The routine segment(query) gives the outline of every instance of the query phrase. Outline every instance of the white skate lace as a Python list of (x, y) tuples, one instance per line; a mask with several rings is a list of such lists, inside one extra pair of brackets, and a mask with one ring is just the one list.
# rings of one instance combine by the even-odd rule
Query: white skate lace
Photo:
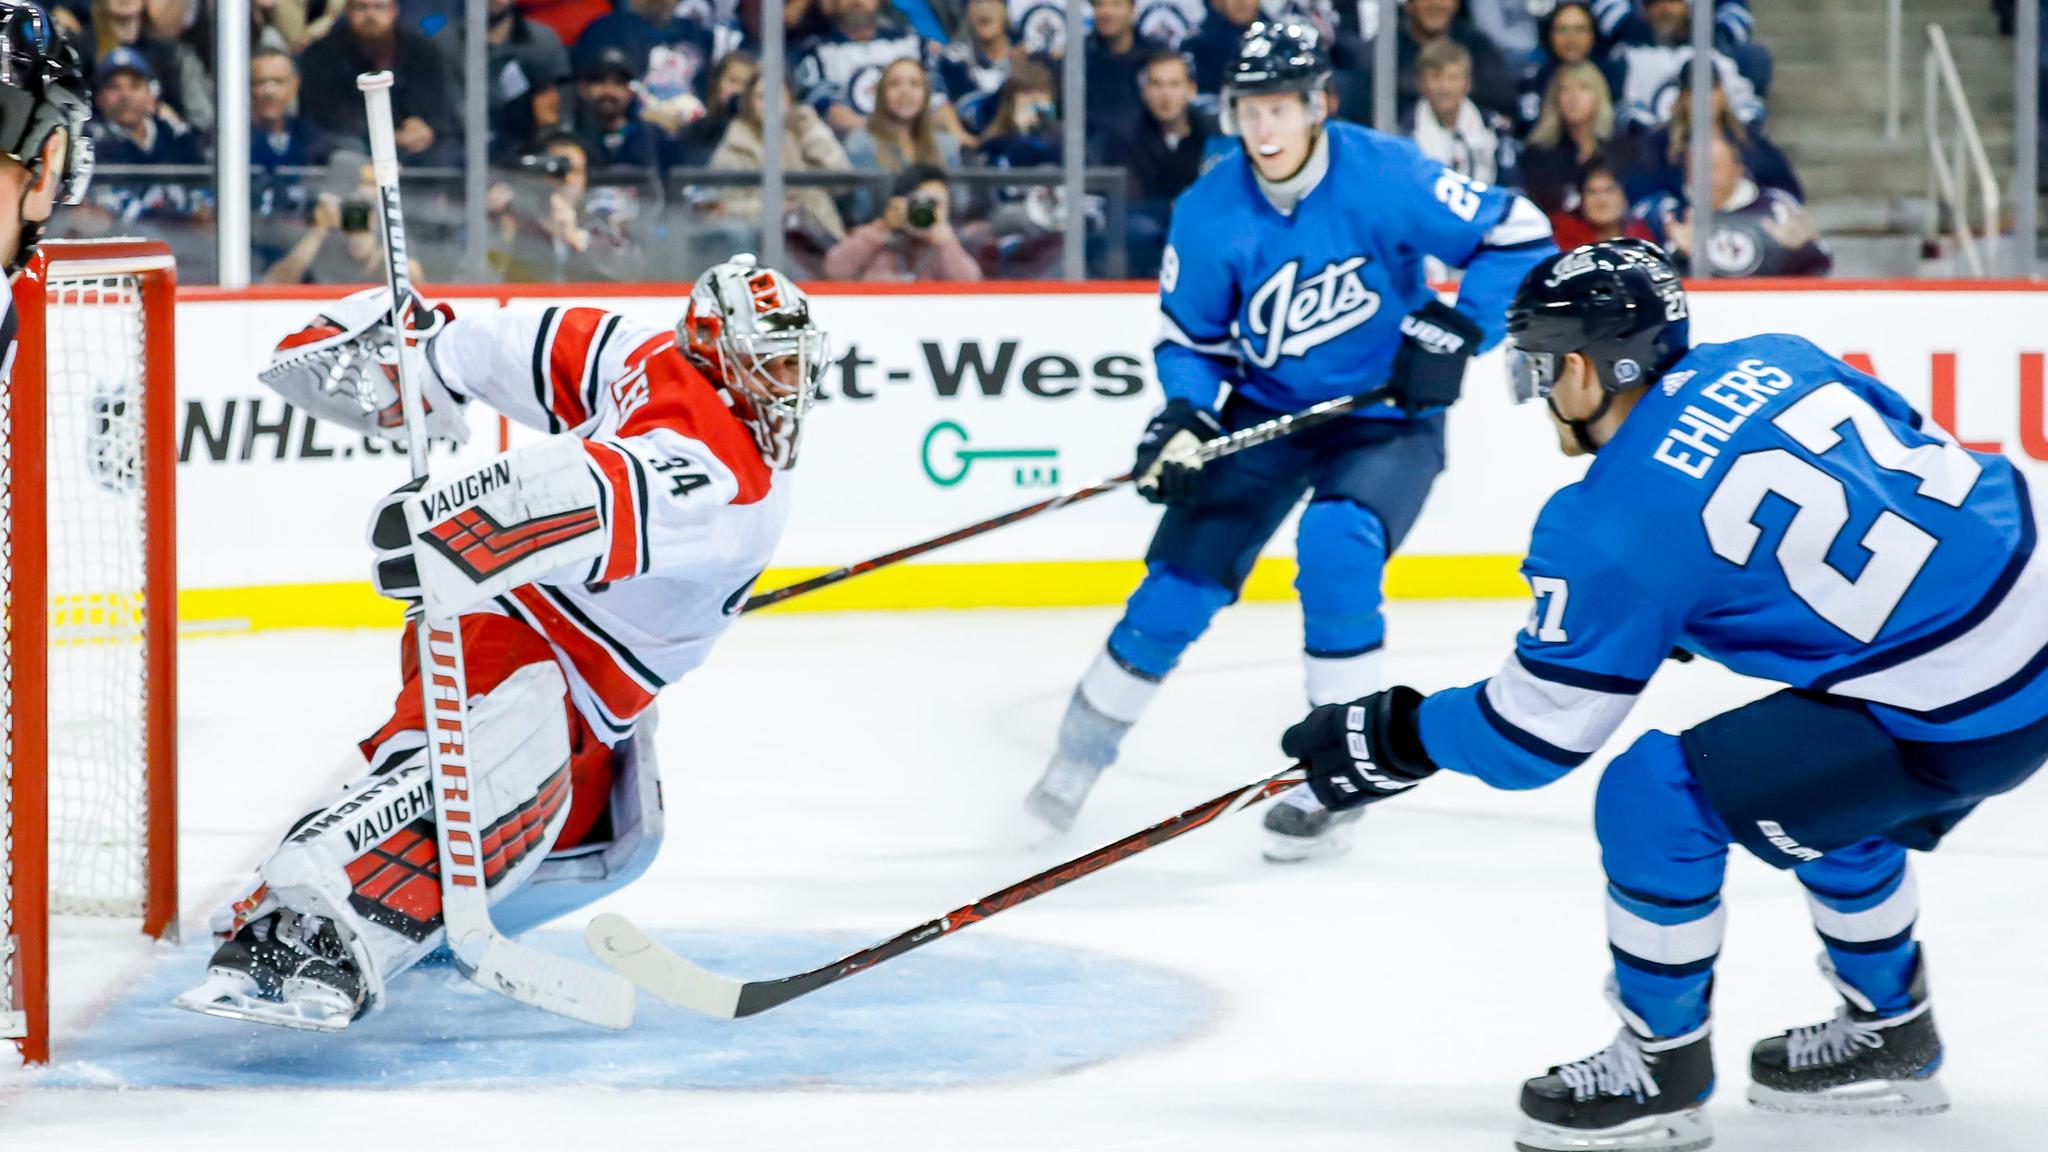
[(1596, 1095), (1631, 1096), (1640, 1102), (1661, 1093), (1635, 1035), (1625, 1028), (1617, 1034), (1615, 1042), (1595, 1055), (1558, 1067), (1555, 1072), (1573, 1092), (1575, 1100), (1583, 1101)]
[(1796, 1069), (1822, 1065), (1846, 1063), (1854, 1058), (1860, 1049), (1878, 1050), (1884, 1048), (1884, 1041), (1878, 1029), (1855, 1020), (1845, 1006), (1830, 1020), (1821, 1024), (1795, 1028), (1787, 1034), (1787, 1056), (1790, 1067)]

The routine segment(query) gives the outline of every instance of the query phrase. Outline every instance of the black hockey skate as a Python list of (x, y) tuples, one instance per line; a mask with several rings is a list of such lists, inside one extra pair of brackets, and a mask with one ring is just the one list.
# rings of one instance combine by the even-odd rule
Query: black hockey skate
[(1334, 813), (1323, 806), (1307, 786), (1297, 786), (1268, 808), (1262, 820), (1267, 839), (1262, 853), (1268, 862), (1289, 863), (1338, 856), (1349, 850), (1357, 821), (1363, 817), (1365, 809), (1361, 807)]
[(307, 1030), (340, 1031), (365, 1010), (367, 997), (357, 966), (332, 922), (282, 909), (249, 923), (217, 949), (209, 964), (208, 977), (202, 985), (176, 998), (175, 1006), (204, 1014)]
[(1524, 1083), (1520, 1102), (1525, 1119), (1514, 1146), (1521, 1152), (1696, 1152), (1713, 1144), (1712, 1129), (1702, 1109), (1715, 1084), (1708, 1027), (1674, 1038), (1646, 1038), (1625, 1026), (1610, 1046), (1590, 1057), (1560, 1066)]
[(1845, 1004), (1833, 1019), (1763, 1039), (1752, 1048), (1750, 1103), (1770, 1111), (1836, 1115), (1912, 1115), (1938, 1113), (1950, 1107), (1946, 1091), (1936, 1078), (1943, 1059), (1943, 1048), (1935, 1024), (1926, 987), (1924, 958), (1918, 965), (1909, 990), (1914, 1006), (1902, 1014), (1886, 1017), (1870, 1010), (1870, 1001), (1839, 978), (1822, 955), (1822, 971), (1844, 996)]

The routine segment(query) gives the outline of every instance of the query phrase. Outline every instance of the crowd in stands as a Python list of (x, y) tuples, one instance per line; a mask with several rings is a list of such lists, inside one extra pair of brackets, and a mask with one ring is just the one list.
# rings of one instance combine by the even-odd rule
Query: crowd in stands
[[(1392, 29), (1379, 30), (1375, 0), (1087, 0), (1085, 162), (1127, 173), (1116, 230), (1100, 189), (1073, 206), (1044, 169), (1064, 162), (1062, 87), (1066, 34), (1063, 0), (786, 0), (787, 85), (761, 73), (758, 4), (736, 0), (488, 0), (489, 272), (508, 280), (682, 279), (718, 253), (758, 246), (768, 101), (780, 101), (787, 191), (779, 221), (798, 272), (837, 278), (957, 280), (1056, 273), (1067, 220), (1087, 229), (1091, 272), (1157, 273), (1175, 196), (1237, 143), (1218, 129), (1217, 93), (1244, 29), (1257, 19), (1294, 19), (1316, 26), (1332, 61), (1335, 116), (1370, 123), (1374, 36), (1395, 35), (1400, 128), (1431, 156), (1475, 179), (1521, 187), (1552, 218), (1561, 243), (1625, 234), (1655, 238), (1688, 263), (1698, 250), (1721, 275), (1824, 273), (1830, 257), (1804, 218), (1797, 176), (1765, 130), (1772, 58), (1753, 38), (1748, 0), (1404, 0)], [(412, 186), (430, 188), (417, 232), (460, 227), (463, 0), (252, 0), (251, 114), (257, 275), (273, 283), (365, 281), (377, 273), (358, 72), (391, 68), (397, 143)], [(213, 0), (53, 0), (53, 19), (95, 65), (100, 178), (72, 232), (204, 230), (212, 220)], [(1690, 85), (1712, 82), (1713, 236), (1693, 237), (1689, 199)], [(1692, 60), (1690, 3), (1715, 3), (1716, 50), (1710, 62)], [(460, 242), (415, 247), (429, 264), (452, 260)], [(1014, 183), (960, 177), (975, 170), (1022, 170)], [(179, 254), (210, 267), (210, 235)]]

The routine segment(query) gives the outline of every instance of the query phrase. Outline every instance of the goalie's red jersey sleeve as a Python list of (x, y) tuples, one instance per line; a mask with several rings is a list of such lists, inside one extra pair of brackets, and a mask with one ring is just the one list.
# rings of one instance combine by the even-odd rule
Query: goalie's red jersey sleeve
[(729, 409), (725, 393), (691, 364), (676, 346), (674, 333), (596, 307), (517, 307), (456, 318), (427, 347), (428, 364), (448, 387), (534, 430), (579, 436), (601, 485), (607, 546), (597, 560), (555, 572), (495, 600), (498, 611), (521, 618), (548, 637), (570, 672), (572, 694), (592, 726), (609, 744), (623, 737), (660, 688), (699, 663), (775, 550), (785, 516), (782, 475), (766, 465), (747, 426)]

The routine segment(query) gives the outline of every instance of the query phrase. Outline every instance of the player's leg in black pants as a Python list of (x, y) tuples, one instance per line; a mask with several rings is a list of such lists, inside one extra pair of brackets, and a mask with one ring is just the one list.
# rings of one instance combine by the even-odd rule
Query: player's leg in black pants
[[(1067, 830), (1100, 773), (1115, 760), (1122, 739), (1185, 650), (1205, 631), (1216, 610), (1235, 600), (1260, 551), (1309, 485), (1316, 454), (1302, 436), (1275, 441), (1210, 462), (1202, 470), (1200, 487), (1193, 502), (1167, 507), (1146, 555), (1147, 575), (1131, 596), (1106, 645), (1077, 686), (1061, 723), (1055, 755), (1025, 802), (1027, 811), (1058, 831)], [(1222, 411), (1223, 427), (1231, 431), (1273, 418), (1279, 413), (1235, 396)]]

